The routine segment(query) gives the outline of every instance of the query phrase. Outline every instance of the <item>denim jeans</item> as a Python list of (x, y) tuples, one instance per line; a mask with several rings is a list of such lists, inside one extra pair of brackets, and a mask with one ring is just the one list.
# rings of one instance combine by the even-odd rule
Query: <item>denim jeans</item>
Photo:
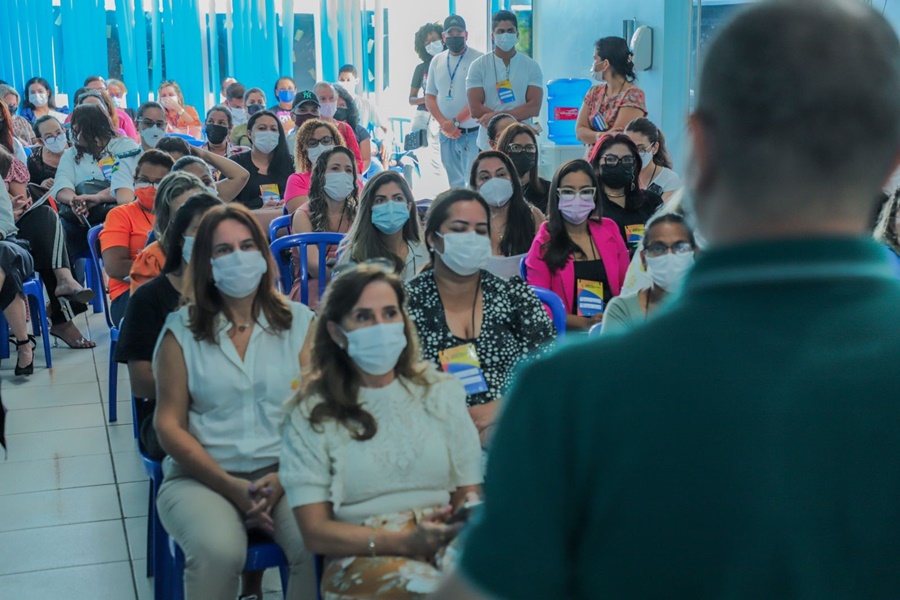
[(457, 139), (452, 139), (440, 133), (441, 158), (448, 177), (450, 187), (467, 187), (471, 168), (479, 152), (476, 142), (478, 135), (477, 128), (474, 132), (464, 133)]

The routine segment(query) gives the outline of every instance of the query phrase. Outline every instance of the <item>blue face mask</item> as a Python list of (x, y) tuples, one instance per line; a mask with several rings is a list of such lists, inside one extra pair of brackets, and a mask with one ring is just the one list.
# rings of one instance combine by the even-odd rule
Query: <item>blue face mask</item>
[(409, 206), (404, 202), (388, 201), (381, 204), (374, 205), (372, 208), (372, 219), (373, 225), (386, 235), (390, 235), (400, 230), (406, 223), (409, 219)]
[(182, 254), (182, 258), (184, 262), (185, 268), (189, 264), (192, 254), (192, 250), (195, 240), (194, 236), (184, 236), (183, 240)]
[(292, 102), (296, 94), (296, 90), (281, 90), (277, 92), (277, 97), (280, 102), (285, 103)]

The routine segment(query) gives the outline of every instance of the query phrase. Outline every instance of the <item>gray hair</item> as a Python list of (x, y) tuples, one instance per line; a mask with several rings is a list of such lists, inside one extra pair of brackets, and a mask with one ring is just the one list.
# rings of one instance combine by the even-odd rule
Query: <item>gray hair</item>
[[(162, 179), (157, 189), (154, 205), (154, 211), (156, 218), (153, 228), (156, 238), (163, 251), (168, 251), (167, 230), (172, 219), (171, 204), (174, 199), (190, 189), (198, 188), (201, 192), (207, 189), (203, 182), (196, 176), (191, 173), (182, 171), (175, 171), (174, 166), (172, 171)], [(183, 160), (181, 158), (176, 165)]]
[(708, 48), (701, 75), (695, 119), (707, 137), (710, 160), (722, 198), (737, 212), (773, 219), (814, 211), (835, 218), (857, 218), (870, 214), (872, 203), (893, 168), (900, 142), (900, 43), (890, 24), (873, 9), (856, 0), (769, 0), (754, 4), (726, 25)]
[(0, 98), (1, 98), (7, 95), (14, 95), (20, 101), (21, 97), (17, 90), (11, 86), (6, 84), (0, 84)]

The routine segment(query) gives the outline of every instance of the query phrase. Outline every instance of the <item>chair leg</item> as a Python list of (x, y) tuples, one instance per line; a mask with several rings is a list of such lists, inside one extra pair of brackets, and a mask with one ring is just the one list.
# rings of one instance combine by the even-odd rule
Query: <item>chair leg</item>
[(98, 282), (98, 276), (90, 259), (86, 259), (85, 270), (85, 282), (86, 286), (95, 291), (95, 295), (91, 303), (94, 314), (103, 312), (103, 307), (102, 300), (100, 296), (103, 292), (102, 280)]
[(147, 549), (146, 554), (147, 558), (146, 573), (146, 577), (153, 577), (154, 573), (155, 549), (155, 538), (156, 512), (155, 501), (156, 491), (152, 479), (150, 482), (148, 495), (147, 528)]
[(10, 359), (10, 350), (9, 337), (10, 333), (8, 323), (2, 313), (0, 311), (0, 359)]
[(36, 336), (41, 336), (45, 355), (46, 368), (52, 368), (51, 349), (48, 320), (45, 306), (43, 301), (43, 297), (30, 296), (32, 308), (32, 314), (34, 321), (34, 331)]
[(284, 598), (287, 598), (287, 594), (290, 571), (289, 567), (287, 565), (279, 567), (280, 576), (282, 587), (282, 593)]
[(115, 362), (114, 357), (116, 346), (116, 341), (111, 341), (110, 345), (109, 366), (109, 422), (117, 422), (117, 371), (118, 363)]

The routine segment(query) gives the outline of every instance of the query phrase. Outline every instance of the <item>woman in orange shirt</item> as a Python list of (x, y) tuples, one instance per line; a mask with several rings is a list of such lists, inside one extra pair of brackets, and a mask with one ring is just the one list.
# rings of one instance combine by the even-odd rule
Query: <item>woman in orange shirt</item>
[(135, 257), (146, 245), (148, 235), (154, 225), (155, 217), (153, 213), (156, 188), (171, 169), (173, 162), (169, 155), (158, 150), (148, 150), (140, 157), (135, 176), (135, 201), (116, 207), (109, 212), (99, 237), (104, 266), (109, 279), (110, 312), (114, 323), (119, 323), (124, 314), (129, 294), (128, 275)]
[(197, 110), (193, 107), (185, 104), (184, 97), (180, 87), (175, 81), (163, 81), (159, 87), (157, 95), (159, 101), (165, 109), (167, 125), (166, 132), (188, 135), (197, 139), (202, 139), (202, 123)]

